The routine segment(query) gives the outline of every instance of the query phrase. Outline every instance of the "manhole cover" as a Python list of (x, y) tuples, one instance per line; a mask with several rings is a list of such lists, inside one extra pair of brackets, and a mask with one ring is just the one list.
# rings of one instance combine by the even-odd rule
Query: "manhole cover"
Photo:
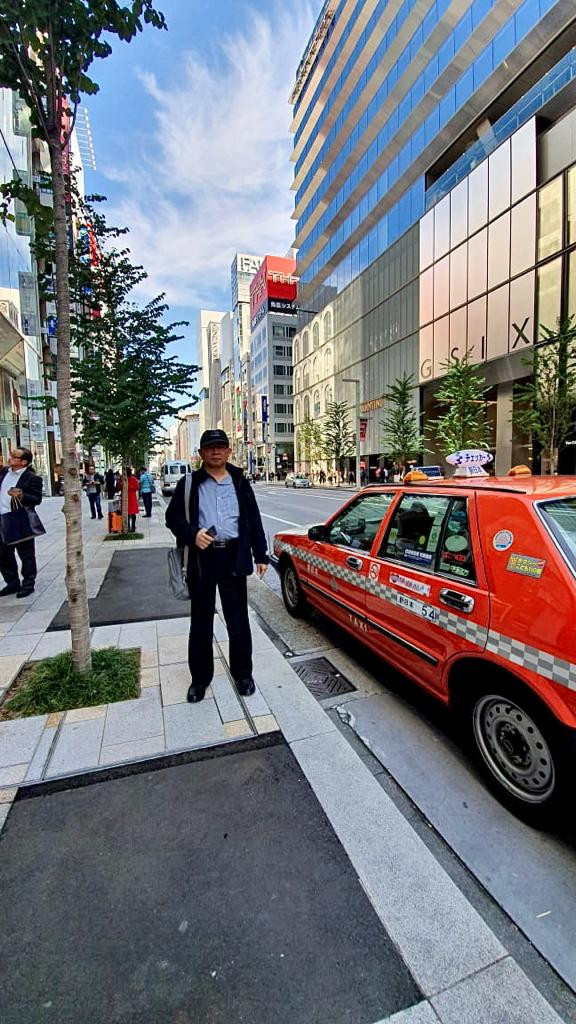
[(321, 657), (296, 663), (292, 662), (292, 666), (312, 694), (319, 700), (356, 690), (346, 677), (341, 674), (326, 658)]

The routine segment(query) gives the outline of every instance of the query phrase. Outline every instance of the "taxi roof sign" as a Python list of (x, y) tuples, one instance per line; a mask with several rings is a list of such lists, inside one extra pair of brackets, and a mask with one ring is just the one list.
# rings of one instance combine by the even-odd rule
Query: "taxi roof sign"
[(455, 477), (484, 477), (488, 476), (487, 472), (482, 467), (493, 460), (492, 452), (480, 449), (465, 449), (454, 452), (446, 457), (446, 462), (451, 465), (456, 466)]

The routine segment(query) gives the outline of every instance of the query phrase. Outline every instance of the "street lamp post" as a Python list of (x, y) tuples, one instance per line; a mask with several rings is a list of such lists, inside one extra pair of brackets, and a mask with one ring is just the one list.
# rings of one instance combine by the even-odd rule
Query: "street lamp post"
[(342, 378), (342, 383), (353, 383), (355, 386), (355, 416), (356, 438), (356, 483), (357, 487), (361, 487), (360, 454), (360, 380), (357, 378)]

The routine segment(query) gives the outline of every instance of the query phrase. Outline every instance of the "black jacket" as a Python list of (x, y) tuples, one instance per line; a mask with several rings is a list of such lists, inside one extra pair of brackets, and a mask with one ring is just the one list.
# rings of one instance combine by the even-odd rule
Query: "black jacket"
[[(34, 473), (29, 467), (21, 474), (16, 486), (23, 491), (22, 504), (28, 508), (33, 508), (41, 503), (42, 499), (42, 491), (43, 487), (42, 478)], [(0, 471), (0, 486), (8, 470), (8, 467), (3, 467)]]
[[(228, 463), (226, 468), (233, 481), (239, 505), (239, 538), (235, 570), (238, 575), (250, 575), (253, 571), (253, 564), (268, 564), (267, 545), (259, 511), (253, 491), (242, 470)], [(184, 504), (185, 476), (181, 477), (166, 512), (166, 525), (176, 537), (178, 546), (189, 545), (193, 553), (195, 549), (195, 539), (199, 529), (199, 485), (209, 476), (202, 466), (200, 469), (192, 473), (192, 482), (190, 498), (190, 524), (187, 523)], [(198, 572), (198, 558), (190, 557), (189, 562), (189, 578), (196, 579)]]

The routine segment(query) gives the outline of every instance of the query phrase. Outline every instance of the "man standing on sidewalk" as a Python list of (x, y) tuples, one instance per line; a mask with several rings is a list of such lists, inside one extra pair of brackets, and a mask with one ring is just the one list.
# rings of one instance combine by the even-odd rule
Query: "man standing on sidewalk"
[(100, 521), (103, 517), (101, 505), (101, 489), (104, 482), (102, 476), (95, 472), (95, 468), (93, 464), (89, 464), (88, 470), (83, 479), (82, 485), (86, 492), (88, 497), (92, 519), (96, 519), (96, 515)]
[(266, 540), (255, 496), (242, 470), (228, 463), (231, 452), (228, 437), (222, 429), (205, 430), (200, 439), (201, 468), (192, 474), (188, 523), (185, 506), (185, 476), (180, 479), (166, 513), (166, 524), (176, 537), (179, 546), (189, 546), (188, 581), (191, 598), (191, 623), (189, 639), (189, 664), (192, 680), (186, 699), (192, 703), (201, 701), (213, 677), (213, 622), (216, 592), (218, 587), (230, 643), (230, 669), (240, 694), (246, 696), (254, 693), (255, 685), (252, 676), (252, 641), (248, 615), (247, 578), (253, 571), (254, 560), (259, 578), (266, 572), (268, 561)]
[(152, 476), (146, 467), (142, 467), (140, 474), (140, 495), (141, 495), (145, 510), (144, 518), (151, 518), (152, 512), (152, 496), (155, 491), (155, 484)]
[[(25, 448), (15, 448), (10, 454), (7, 467), (0, 469), (0, 514), (12, 512), (12, 498), (18, 499), (25, 508), (33, 508), (42, 502), (42, 479), (30, 469), (33, 456), (31, 451)], [(0, 596), (16, 594), (18, 598), (26, 597), (34, 591), (37, 570), (35, 556), (35, 542), (33, 538), (11, 545), (5, 545), (0, 538), (0, 571), (6, 585), (0, 591)], [(20, 557), (22, 574), (22, 586), (20, 585), (16, 551)]]

